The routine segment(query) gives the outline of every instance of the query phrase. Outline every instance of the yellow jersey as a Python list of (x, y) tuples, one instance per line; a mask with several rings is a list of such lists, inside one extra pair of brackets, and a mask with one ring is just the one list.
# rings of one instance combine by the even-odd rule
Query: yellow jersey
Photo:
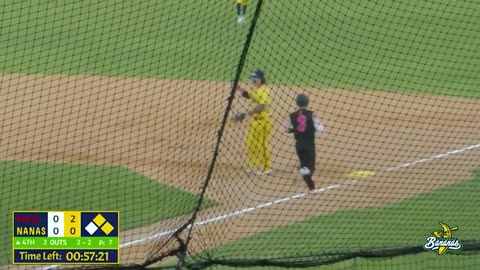
[(246, 5), (248, 4), (248, 0), (236, 0), (236, 2), (237, 4)]
[(262, 85), (256, 89), (249, 92), (250, 104), (250, 108), (248, 109), (252, 110), (255, 108), (259, 105), (266, 105), (266, 108), (262, 111), (253, 115), (254, 119), (269, 119), (270, 115), (268, 111), (270, 109), (268, 108), (270, 101), (270, 90), (265, 84), (263, 85)]

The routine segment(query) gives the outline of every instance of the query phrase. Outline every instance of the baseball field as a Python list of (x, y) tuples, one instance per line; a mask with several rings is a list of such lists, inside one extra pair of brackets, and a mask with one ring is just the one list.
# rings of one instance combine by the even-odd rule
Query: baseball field
[[(455, 234), (458, 239), (479, 240), (479, 197), (474, 195), (480, 188), (480, 110), (479, 3), (442, 0), (432, 2), (400, 1), (373, 1), (358, 3), (354, 1), (265, 1), (242, 72), (241, 86), (249, 86), (248, 73), (257, 68), (265, 69), (271, 92), (271, 111), (274, 123), (271, 139), (274, 175), (258, 176), (247, 173), (243, 164), (245, 123), (227, 122), (221, 142), (219, 156), (194, 227), (188, 263), (210, 256), (215, 259), (275, 259), (327, 252), (348, 252), (362, 249), (423, 244), (442, 221), (460, 228)], [(1, 3), (0, 76), (0, 264), (11, 269), (11, 210), (119, 210), (121, 214), (121, 263), (139, 263), (176, 245), (169, 231), (182, 225), (190, 218), (212, 158), (217, 136), (230, 93), (230, 83), (236, 70), (250, 25), (237, 25), (232, 1), (205, 0), (201, 2), (168, 0), (92, 1), (20, 1), (6, 0)], [(291, 136), (284, 133), (285, 118), (295, 108), (294, 97), (299, 91), (310, 94), (312, 108), (318, 112), (327, 129), (317, 140), (316, 192), (307, 194), (303, 183), (295, 173), (297, 162)], [(405, 269), (407, 265), (421, 269), (440, 267), (471, 268), (480, 263), (479, 254), (451, 252), (441, 256), (427, 251), (422, 254), (385, 259), (354, 259), (319, 269)], [(234, 99), (232, 112), (246, 107), (247, 103)], [(357, 172), (368, 171), (369, 177)]]

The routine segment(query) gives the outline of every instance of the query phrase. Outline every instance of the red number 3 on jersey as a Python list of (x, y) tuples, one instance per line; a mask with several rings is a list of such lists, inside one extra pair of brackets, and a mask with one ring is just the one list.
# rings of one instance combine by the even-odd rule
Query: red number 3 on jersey
[(296, 120), (298, 124), (297, 129), (298, 132), (305, 132), (307, 123), (307, 117), (304, 115), (299, 115)]

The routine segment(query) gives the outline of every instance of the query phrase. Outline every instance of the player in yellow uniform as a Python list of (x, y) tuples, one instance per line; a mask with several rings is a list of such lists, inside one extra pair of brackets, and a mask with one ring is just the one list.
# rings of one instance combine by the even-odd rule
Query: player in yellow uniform
[(245, 22), (246, 11), (248, 3), (248, 0), (236, 0), (237, 19), (237, 22), (241, 24)]
[(239, 95), (250, 100), (249, 110), (245, 113), (240, 113), (235, 116), (235, 120), (243, 120), (247, 115), (252, 117), (247, 133), (246, 142), (247, 149), (246, 160), (250, 169), (254, 170), (256, 174), (270, 174), (272, 173), (270, 158), (270, 133), (272, 126), (272, 122), (268, 107), (270, 102), (270, 90), (266, 84), (265, 76), (263, 70), (257, 70), (251, 74), (251, 76), (255, 88), (249, 92), (242, 88), (238, 88)]

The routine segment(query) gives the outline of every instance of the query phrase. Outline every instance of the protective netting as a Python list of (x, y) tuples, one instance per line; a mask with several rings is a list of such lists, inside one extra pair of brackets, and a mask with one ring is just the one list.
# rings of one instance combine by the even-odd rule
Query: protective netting
[[(479, 266), (478, 239), (480, 173), (476, 170), (480, 163), (480, 39), (480, 4), (474, 1), (326, 1), (316, 0), (184, 1), (172, 0), (112, 1), (1, 1), (0, 141), (0, 266), (12, 269), (11, 215), (13, 210), (120, 210), (120, 264), (133, 267), (179, 267), (199, 269), (214, 265), (237, 266), (319, 267), (323, 269), (475, 269)], [(288, 117), (299, 109), (296, 98), (301, 92), (308, 97), (308, 110), (314, 111), (318, 129), (314, 144), (311, 138), (295, 140), (294, 135), (311, 130), (309, 113)], [(438, 241), (452, 241), (448, 249), (436, 249)], [(316, 187), (308, 189), (305, 180), (311, 176)]]

